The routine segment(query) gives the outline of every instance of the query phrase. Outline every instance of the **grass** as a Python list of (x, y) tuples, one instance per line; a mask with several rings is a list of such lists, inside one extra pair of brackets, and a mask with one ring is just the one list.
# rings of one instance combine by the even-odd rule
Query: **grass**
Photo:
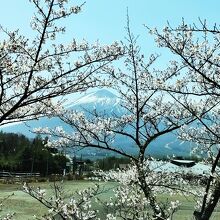
[[(41, 216), (49, 211), (44, 206), (24, 192), (22, 192), (22, 185), (16, 184), (0, 184), (0, 200), (12, 194), (15, 194), (8, 198), (4, 203), (3, 211), (0, 214), (0, 219), (3, 214), (14, 212), (16, 213), (15, 218), (17, 220), (29, 220), (34, 219), (33, 214), (37, 216)], [(181, 202), (181, 206), (179, 211), (174, 215), (174, 220), (191, 220), (194, 208), (194, 203), (193, 198), (189, 197), (184, 197), (176, 195), (171, 199), (177, 200), (177, 199)], [(89, 181), (66, 181), (64, 184), (65, 195), (69, 195), (73, 194), (77, 190), (84, 189), (91, 186), (93, 183)], [(39, 186), (44, 189), (47, 189), (49, 195), (51, 192), (51, 183), (34, 183), (30, 185)], [(112, 189), (101, 194), (100, 199), (107, 201), (109, 197), (113, 195)], [(216, 220), (220, 219), (220, 210), (219, 207), (210, 220)], [(101, 183), (103, 187), (108, 188), (116, 187), (116, 183)], [(167, 196), (162, 194), (160, 197), (161, 200), (165, 200)]]
[(20, 220), (25, 219), (32, 219), (33, 213), (37, 215), (41, 215), (43, 213), (47, 212), (47, 210), (45, 207), (25, 193), (21, 191), (21, 185), (16, 185), (12, 184), (8, 185), (4, 184), (0, 184), (0, 190), (1, 194), (0, 195), (0, 199), (6, 198), (8, 196), (14, 194), (14, 195), (10, 197), (4, 202), (3, 206), (3, 210), (0, 214), (3, 217), (6, 213), (10, 213), (14, 212), (16, 213), (15, 218)]
[[(16, 213), (15, 218), (17, 220), (24, 220), (35, 219), (32, 215), (41, 216), (48, 212), (48, 209), (41, 204), (30, 196), (24, 192), (22, 190), (22, 185), (20, 184), (4, 184), (0, 183), (0, 201), (4, 198), (9, 197), (4, 203), (2, 212), (0, 212), (0, 218), (6, 214), (15, 212)], [(92, 186), (95, 184), (89, 181), (67, 181), (63, 183), (64, 187), (65, 195), (69, 195), (73, 194), (76, 190), (81, 190)], [(39, 185), (42, 189), (46, 189), (48, 194), (50, 195), (52, 193), (51, 186), (54, 183), (32, 183), (31, 186), (36, 186), (37, 188)], [(100, 197), (106, 201), (109, 197), (109, 193), (103, 193)], [(107, 188), (111, 188), (115, 184), (111, 183), (101, 183)]]

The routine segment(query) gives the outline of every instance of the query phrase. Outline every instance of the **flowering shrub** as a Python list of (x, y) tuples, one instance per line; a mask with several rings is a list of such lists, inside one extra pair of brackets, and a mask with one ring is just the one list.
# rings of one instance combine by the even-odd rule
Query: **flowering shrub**
[(36, 199), (48, 208), (48, 214), (43, 216), (41, 219), (52, 219), (59, 216), (61, 220), (62, 219), (86, 220), (91, 219), (98, 219), (97, 216), (98, 210), (93, 210), (91, 206), (91, 199), (93, 198), (98, 194), (99, 190), (99, 186), (97, 184), (94, 188), (90, 188), (79, 191), (77, 191), (75, 196), (69, 199), (65, 199), (64, 192), (62, 186), (63, 185), (54, 184), (53, 188), (54, 192), (51, 197), (47, 197), (46, 191), (40, 188), (34, 188), (25, 183), (23, 187), (24, 191), (34, 198)]

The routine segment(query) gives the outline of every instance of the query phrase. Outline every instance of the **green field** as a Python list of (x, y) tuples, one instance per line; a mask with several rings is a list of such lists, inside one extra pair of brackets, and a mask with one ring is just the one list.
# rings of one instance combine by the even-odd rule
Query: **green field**
[[(1, 184), (0, 182), (0, 200), (1, 200), (12, 194), (14, 194), (14, 195), (8, 198), (4, 203), (3, 210), (0, 214), (0, 219), (5, 214), (15, 212), (16, 214), (14, 218), (14, 219), (19, 220), (21, 220), (36, 219), (32, 216), (34, 215), (38, 216), (42, 216), (43, 214), (48, 212), (48, 209), (46, 208), (36, 200), (34, 199), (30, 196), (22, 191), (22, 185), (20, 184)], [(69, 195), (73, 194), (75, 190), (81, 190), (91, 186), (96, 185), (95, 184), (89, 181), (67, 181), (63, 183), (63, 184), (65, 195)], [(51, 190), (53, 183), (32, 183), (29, 185), (38, 187), (39, 186), (43, 189), (47, 189), (47, 194), (50, 194), (52, 190)], [(102, 200), (107, 200), (112, 192), (107, 191), (109, 192), (105, 192), (100, 196)], [(115, 183), (101, 183), (102, 186), (106, 188), (110, 188), (114, 187)]]
[[(0, 200), (5, 197), (12, 194), (15, 194), (5, 201), (4, 205), (3, 210), (0, 214), (0, 216), (6, 213), (11, 212), (16, 212), (15, 219), (22, 220), (34, 219), (33, 215), (40, 216), (47, 212), (47, 208), (46, 208), (37, 201), (32, 198), (27, 194), (21, 191), (22, 186), (18, 184), (0, 184)], [(174, 220), (188, 220), (192, 219), (192, 214), (194, 206), (194, 202), (192, 198), (187, 198), (179, 196), (176, 196), (172, 199), (178, 199), (182, 204), (179, 211), (175, 215)], [(65, 181), (64, 184), (65, 195), (69, 195), (73, 194), (75, 190), (86, 189), (84, 188), (90, 187), (93, 183), (89, 181)], [(50, 195), (51, 183), (34, 183), (30, 185), (40, 186), (45, 189), (48, 189)], [(105, 192), (100, 196), (102, 200), (108, 200), (109, 197), (112, 196), (112, 190), (110, 190)], [(220, 210), (218, 207), (217, 211), (213, 215), (212, 220), (220, 220)], [(108, 188), (114, 188), (116, 185), (116, 183), (101, 183), (103, 187)], [(166, 195), (162, 195), (161, 198), (163, 200), (165, 199)]]

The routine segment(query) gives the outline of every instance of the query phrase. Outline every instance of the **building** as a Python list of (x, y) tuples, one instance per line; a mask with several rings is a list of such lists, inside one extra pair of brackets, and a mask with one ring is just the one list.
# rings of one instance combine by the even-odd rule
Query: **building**
[[(196, 163), (195, 161), (183, 160), (172, 160), (170, 161), (151, 161), (149, 165), (149, 166), (152, 171), (159, 172), (169, 173), (186, 174), (190, 174), (196, 176), (209, 176), (211, 173), (212, 166), (211, 164), (207, 164), (200, 162)], [(216, 169), (216, 172), (219, 176), (220, 174), (220, 169), (218, 166)]]

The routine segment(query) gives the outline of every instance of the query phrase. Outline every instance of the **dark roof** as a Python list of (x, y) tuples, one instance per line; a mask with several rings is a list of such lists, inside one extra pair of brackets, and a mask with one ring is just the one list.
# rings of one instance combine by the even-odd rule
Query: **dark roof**
[(170, 161), (173, 165), (174, 164), (178, 166), (191, 167), (195, 165), (196, 164), (195, 161), (189, 160), (172, 160)]

